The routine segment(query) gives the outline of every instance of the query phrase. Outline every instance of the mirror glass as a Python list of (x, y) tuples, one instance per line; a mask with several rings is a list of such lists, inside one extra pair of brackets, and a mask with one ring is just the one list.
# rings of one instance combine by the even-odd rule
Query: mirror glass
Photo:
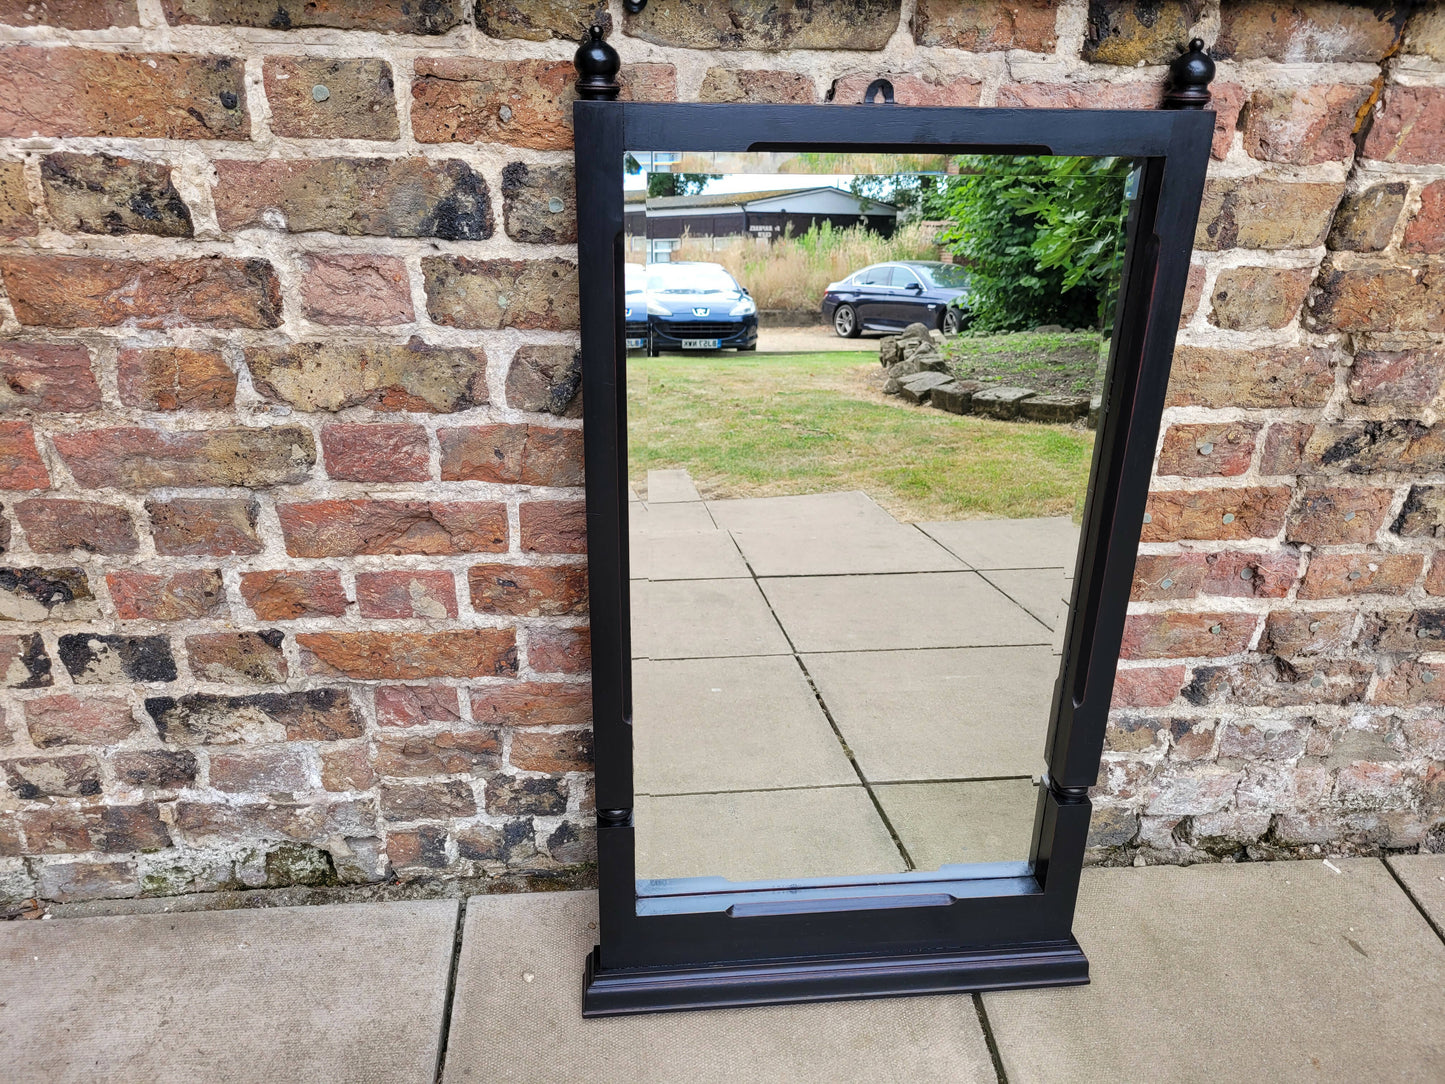
[(626, 361), (636, 859), (641, 897), (839, 879), (988, 877), (1016, 874), (1029, 859), (1043, 759), (1123, 261), (1135, 163), (1115, 158), (783, 153), (637, 153), (625, 158)]

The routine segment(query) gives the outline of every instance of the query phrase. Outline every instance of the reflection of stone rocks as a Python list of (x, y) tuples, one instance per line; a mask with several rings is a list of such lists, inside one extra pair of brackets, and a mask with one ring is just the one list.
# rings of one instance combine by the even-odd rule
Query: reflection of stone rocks
[(1090, 402), (1089, 396), (1046, 395), (1036, 395), (1019, 402), (1018, 407), (1020, 416), (1033, 421), (1067, 424), (1088, 414)]
[(900, 396), (910, 403), (919, 404), (927, 401), (932, 389), (954, 383), (946, 373), (927, 371), (900, 380)]
[(991, 388), (975, 393), (972, 402), (974, 413), (1002, 419), (1012, 419), (1018, 416), (1020, 403), (1035, 396), (1031, 389), (1005, 386)]
[(976, 381), (952, 381), (932, 389), (929, 399), (930, 404), (936, 408), (960, 415), (971, 413), (973, 395), (985, 386)]

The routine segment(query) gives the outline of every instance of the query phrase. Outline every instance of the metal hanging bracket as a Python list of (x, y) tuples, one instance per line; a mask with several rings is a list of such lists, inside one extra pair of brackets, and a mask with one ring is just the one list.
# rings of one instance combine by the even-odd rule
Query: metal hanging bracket
[(864, 93), (863, 104), (872, 104), (881, 97), (881, 104), (890, 105), (895, 104), (893, 84), (887, 78), (878, 78), (871, 82)]

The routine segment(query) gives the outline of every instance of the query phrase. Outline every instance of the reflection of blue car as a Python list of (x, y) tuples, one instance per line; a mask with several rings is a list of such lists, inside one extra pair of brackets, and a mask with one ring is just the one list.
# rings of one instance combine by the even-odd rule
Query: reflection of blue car
[(722, 266), (710, 263), (681, 262), (649, 264), (646, 269), (645, 294), (650, 336), (649, 355), (656, 356), (663, 350), (708, 350), (734, 348), (743, 351), (756, 350), (758, 322), (756, 305), (745, 291)]
[(822, 313), (840, 336), (852, 338), (864, 330), (875, 331), (897, 330), (917, 321), (950, 335), (959, 332), (970, 320), (967, 271), (956, 265), (930, 261), (905, 261), (869, 266), (827, 287), (822, 303)]
[(641, 265), (625, 264), (625, 308), (624, 317), (626, 346), (627, 350), (648, 348), (648, 324), (647, 301), (645, 293), (645, 270)]

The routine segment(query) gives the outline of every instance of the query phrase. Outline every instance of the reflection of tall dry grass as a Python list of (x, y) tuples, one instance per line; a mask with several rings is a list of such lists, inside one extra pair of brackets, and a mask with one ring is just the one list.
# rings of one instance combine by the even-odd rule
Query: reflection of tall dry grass
[(769, 244), (748, 238), (717, 239), (685, 237), (672, 259), (717, 262), (726, 267), (751, 294), (761, 309), (813, 310), (819, 308), (826, 286), (867, 265), (888, 260), (937, 259), (939, 250), (932, 240), (937, 228), (917, 222), (902, 226), (888, 239), (861, 227), (837, 229), (827, 222), (798, 236), (781, 238)]

